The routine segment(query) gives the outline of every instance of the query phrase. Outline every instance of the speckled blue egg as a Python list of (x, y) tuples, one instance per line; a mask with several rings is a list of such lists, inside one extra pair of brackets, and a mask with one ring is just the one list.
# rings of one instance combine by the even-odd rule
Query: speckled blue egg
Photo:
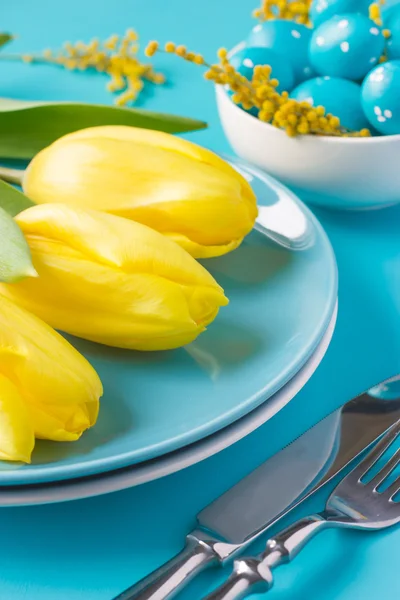
[(230, 61), (237, 71), (250, 80), (252, 79), (254, 67), (257, 65), (269, 65), (272, 70), (272, 77), (279, 81), (278, 91), (289, 91), (293, 88), (294, 82), (294, 77), (293, 70), (289, 62), (284, 58), (269, 48), (261, 47), (246, 47), (237, 52), (231, 57)]
[(247, 40), (247, 46), (253, 46), (269, 48), (286, 59), (292, 67), (296, 84), (315, 75), (310, 66), (308, 52), (308, 48), (312, 32), (312, 30), (304, 25), (294, 23), (288, 20), (280, 20), (278, 19), (269, 21), (256, 25), (252, 30)]
[(361, 86), (352, 81), (326, 76), (328, 77), (318, 77), (302, 83), (293, 90), (290, 96), (300, 101), (306, 101), (315, 106), (324, 106), (327, 112), (339, 117), (342, 125), (347, 128), (354, 131), (369, 127), (369, 123), (363, 111), (361, 101)]
[(359, 81), (377, 64), (385, 46), (385, 40), (380, 29), (375, 23), (365, 16), (360, 14), (341, 14), (333, 17), (315, 29), (310, 42), (310, 63), (319, 74)]
[(380, 65), (370, 72), (363, 82), (362, 89), (362, 105), (365, 114), (372, 126), (382, 134), (387, 135), (400, 134), (400, 60), (393, 60)]
[(388, 56), (389, 60), (396, 59), (400, 59), (400, 8), (399, 6), (399, 10), (392, 11), (389, 15), (386, 21), (385, 19), (384, 26), (390, 29), (391, 35), (387, 42), (387, 48)]
[(371, 0), (313, 0), (310, 11), (310, 18), (315, 28), (325, 21), (338, 14), (353, 13), (359, 13), (368, 16), (369, 12), (369, 5), (371, 4)]
[(399, 0), (392, 0), (390, 1), (386, 0), (385, 5), (381, 6), (381, 10), (383, 21), (385, 28), (387, 25), (388, 19), (393, 18), (391, 17), (400, 11), (400, 5), (398, 1)]

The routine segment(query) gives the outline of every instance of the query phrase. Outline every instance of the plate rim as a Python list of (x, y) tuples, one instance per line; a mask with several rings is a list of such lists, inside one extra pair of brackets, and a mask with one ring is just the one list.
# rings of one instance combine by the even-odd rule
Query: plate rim
[(60, 465), (49, 463), (35, 467), (34, 471), (28, 468), (0, 471), (0, 487), (71, 480), (80, 477), (113, 471), (136, 464), (140, 464), (154, 458), (159, 458), (169, 453), (186, 447), (220, 431), (239, 420), (266, 402), (292, 379), (302, 368), (318, 346), (328, 326), (336, 305), (338, 285), (338, 273), (335, 255), (332, 246), (326, 233), (316, 216), (312, 212), (290, 189), (270, 175), (242, 159), (233, 156), (228, 158), (272, 188), (288, 196), (297, 204), (311, 221), (318, 239), (326, 251), (326, 269), (332, 273), (329, 283), (329, 296), (320, 317), (320, 327), (310, 338), (308, 342), (286, 366), (254, 394), (241, 403), (210, 421), (166, 441), (159, 441), (142, 449), (136, 449), (107, 457), (97, 458), (67, 465)]
[(332, 340), (337, 321), (338, 301), (337, 302), (330, 322), (316, 350), (299, 372), (288, 383), (269, 399), (267, 417), (265, 419), (266, 403), (225, 428), (207, 437), (179, 450), (166, 454), (154, 459), (126, 467), (115, 471), (105, 472), (95, 475), (46, 483), (10, 486), (0, 486), (0, 507), (27, 506), (49, 504), (86, 499), (120, 491), (156, 480), (180, 471), (201, 462), (226, 449), (264, 425), (290, 402), (304, 387), (314, 374), (323, 360)]

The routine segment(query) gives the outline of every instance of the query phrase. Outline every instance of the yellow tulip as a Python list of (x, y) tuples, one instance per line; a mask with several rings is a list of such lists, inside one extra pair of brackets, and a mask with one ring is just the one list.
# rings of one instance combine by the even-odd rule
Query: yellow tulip
[(0, 460), (20, 461), (29, 463), (36, 438), (58, 441), (73, 441), (78, 439), (82, 433), (96, 422), (99, 406), (99, 399), (102, 394), (102, 384), (94, 369), (63, 337), (39, 319), (0, 294)]
[(38, 154), (29, 165), (23, 183), (24, 192), (37, 204), (58, 202), (83, 208), (95, 209), (141, 222), (171, 238), (196, 258), (203, 258), (222, 255), (236, 248), (253, 227), (257, 214), (256, 198), (249, 183), (233, 168), (212, 152), (187, 141), (166, 133), (124, 126), (104, 126), (86, 129), (64, 136)]
[(17, 216), (16, 220), (25, 235), (31, 251), (33, 263), (39, 277), (26, 279), (14, 284), (1, 284), (0, 290), (54, 327), (77, 336), (107, 345), (140, 350), (157, 350), (174, 348), (192, 342), (216, 316), (220, 307), (228, 303), (221, 288), (207, 271), (193, 258), (179, 246), (159, 233), (141, 224), (102, 212), (79, 209), (59, 204), (46, 204), (29, 208)]

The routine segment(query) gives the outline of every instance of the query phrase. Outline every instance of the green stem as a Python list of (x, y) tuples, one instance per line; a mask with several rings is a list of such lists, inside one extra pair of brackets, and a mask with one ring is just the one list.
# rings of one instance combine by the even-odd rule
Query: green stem
[(3, 53), (0, 55), (2, 60), (21, 60), (22, 55), (20, 54), (11, 54)]
[(30, 53), (13, 54), (1, 52), (0, 55), (0, 60), (11, 61), (16, 61), (28, 63), (43, 64), (60, 64), (56, 59), (51, 57), (47, 58), (40, 55), (28, 54)]
[(0, 166), (0, 179), (13, 184), (22, 185), (23, 178), (25, 171), (21, 169), (14, 169)]

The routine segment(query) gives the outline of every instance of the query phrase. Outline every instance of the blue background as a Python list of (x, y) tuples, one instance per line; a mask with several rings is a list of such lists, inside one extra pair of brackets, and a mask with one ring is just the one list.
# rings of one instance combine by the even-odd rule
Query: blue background
[[(339, 268), (339, 319), (332, 343), (322, 364), (302, 392), (271, 421), (243, 441), (200, 464), (156, 482), (108, 496), (60, 505), (0, 510), (0, 598), (6, 600), (107, 600), (178, 551), (197, 511), (254, 467), (343, 402), (377, 382), (400, 371), (400, 207), (378, 212), (351, 214), (316, 211), (334, 246)], [(250, 17), (253, 1), (209, 0), (194, 3), (181, 0), (71, 0), (64, 2), (41, 0), (2, 1), (0, 28), (18, 34), (18, 40), (13, 44), (15, 51), (38, 51), (46, 47), (58, 48), (65, 40), (87, 40), (94, 36), (103, 38), (131, 27), (138, 30), (143, 41), (155, 38), (163, 42), (171, 39), (203, 53), (212, 60), (219, 45), (230, 47), (245, 36), (253, 23)], [(399, 557), (400, 529), (374, 534), (330, 531), (320, 535), (294, 562), (278, 571), (271, 598), (282, 600), (297, 598), (311, 600), (396, 598), (400, 596)], [(188, 137), (219, 152), (229, 150), (218, 121), (212, 86), (203, 80), (199, 69), (171, 57), (159, 55), (155, 60), (157, 66), (169, 76), (169, 87), (152, 89), (140, 103), (147, 108), (194, 116), (209, 121), (209, 129)], [(111, 103), (103, 76), (66, 72), (58, 68), (0, 62), (0, 95), (24, 99), (64, 99)], [(205, 574), (181, 597), (186, 600), (202, 597), (215, 583), (219, 574)], [(325, 494), (320, 494), (300, 512), (321, 507)]]

